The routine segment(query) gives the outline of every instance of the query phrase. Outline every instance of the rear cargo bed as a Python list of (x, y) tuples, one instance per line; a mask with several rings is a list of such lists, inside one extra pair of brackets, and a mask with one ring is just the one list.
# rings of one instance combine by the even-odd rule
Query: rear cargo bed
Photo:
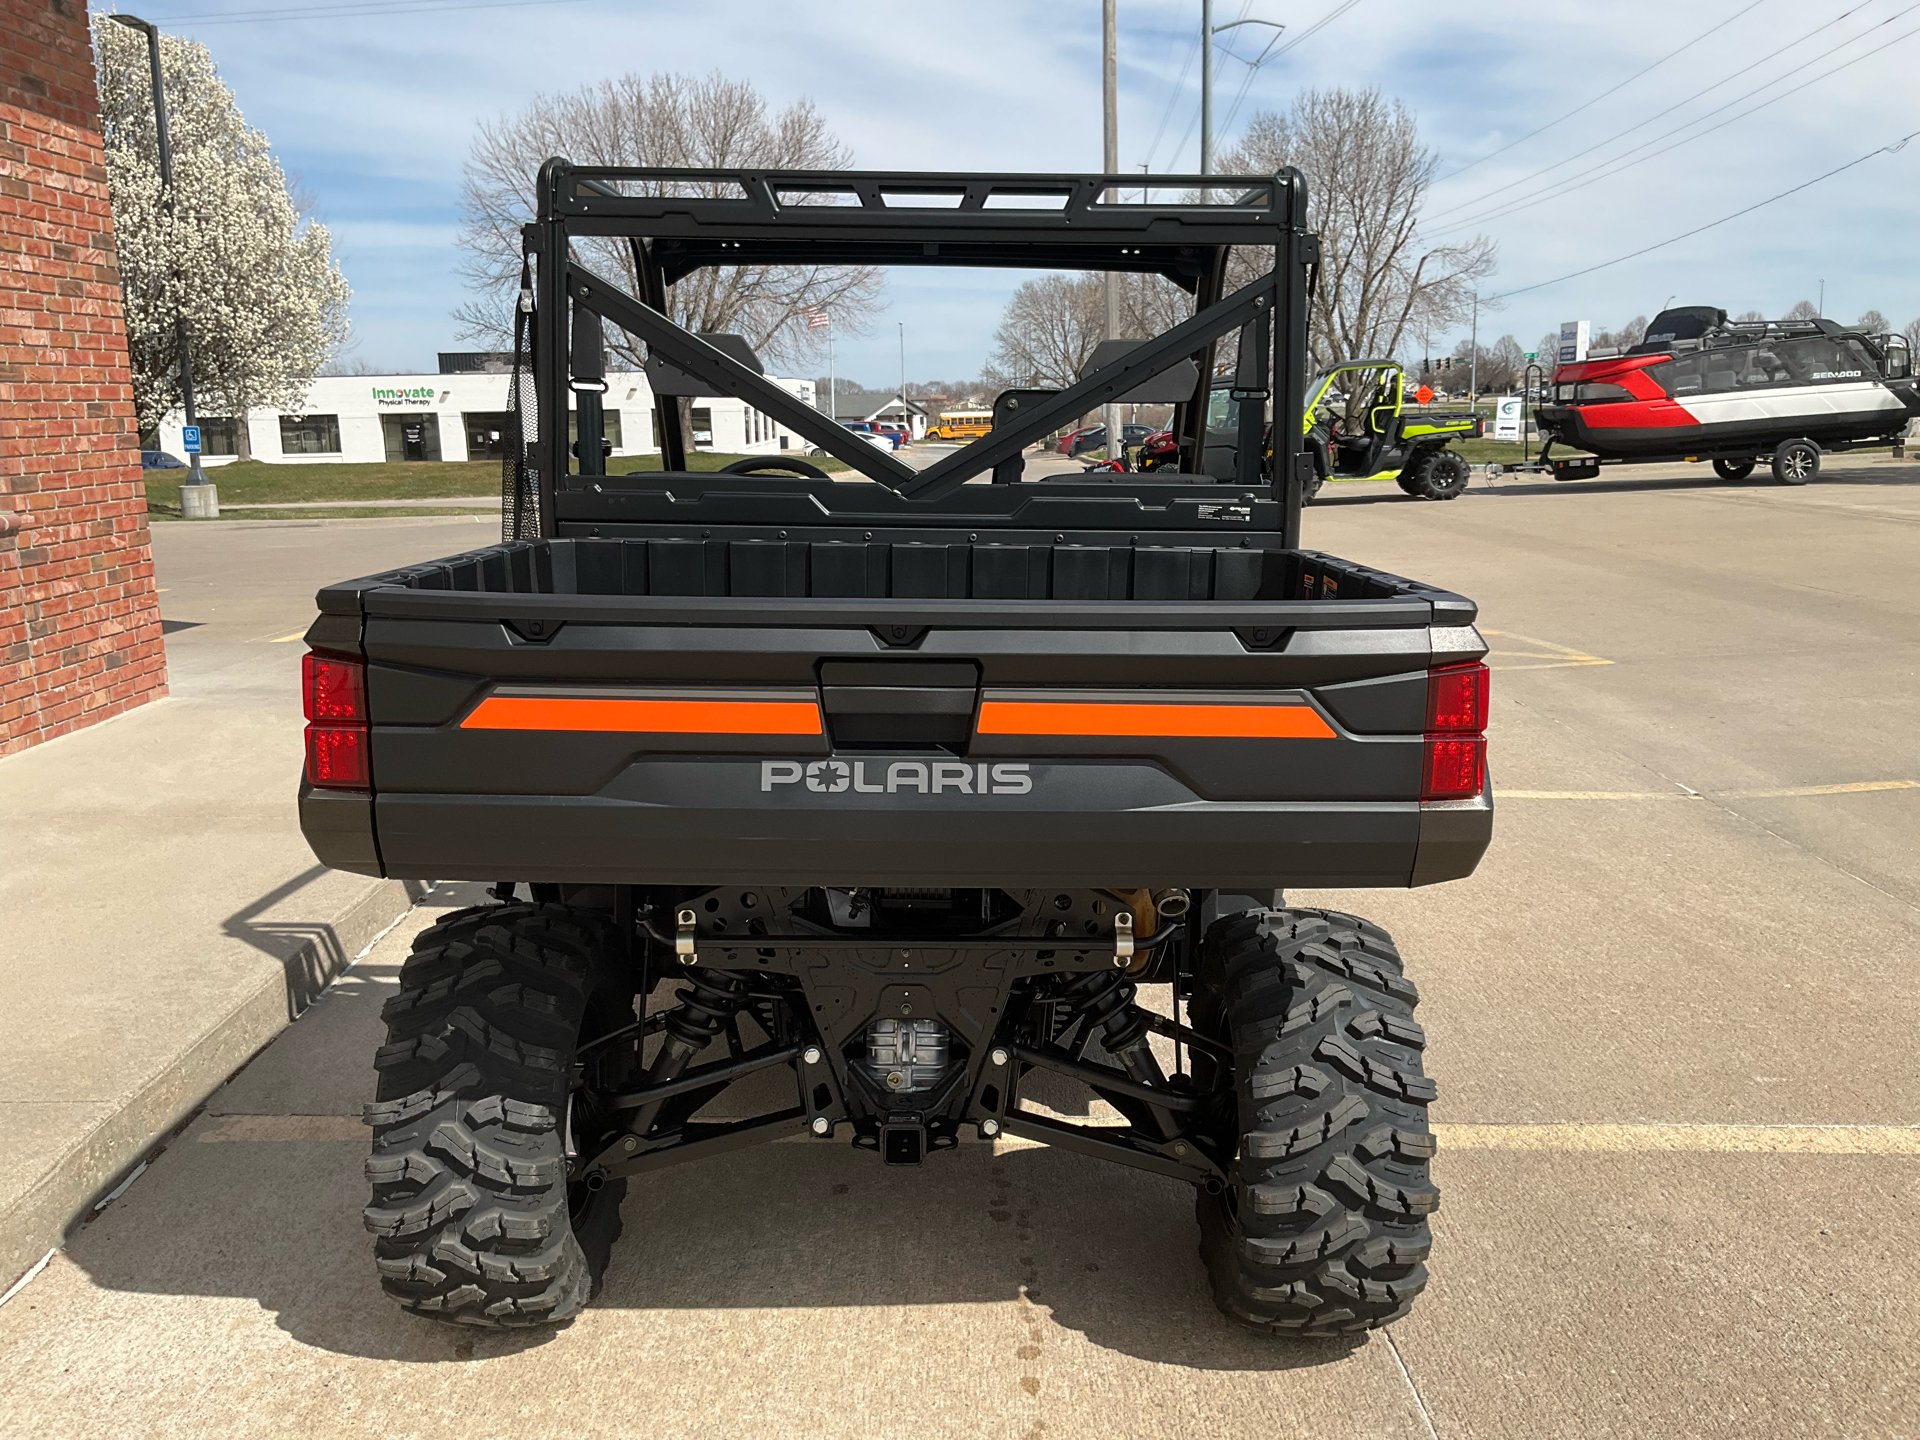
[(372, 796), (303, 788), (303, 823), (328, 864), (393, 876), (692, 884), (960, 884), (1409, 885), (1469, 872), (1491, 828), (1488, 797), (1422, 804), (1427, 671), (1484, 654), (1467, 599), (1319, 554), (1142, 534), (1135, 543), (804, 539), (582, 539), (517, 542), (328, 588), (308, 641), (317, 648), (365, 660), (371, 718)]

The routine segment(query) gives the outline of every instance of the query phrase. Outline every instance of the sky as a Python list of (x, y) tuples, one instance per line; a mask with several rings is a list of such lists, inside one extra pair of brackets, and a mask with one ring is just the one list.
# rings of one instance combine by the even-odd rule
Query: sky
[[(1249, 24), (1221, 37), (1214, 74), (1220, 152), (1260, 109), (1283, 111), (1304, 88), (1375, 86), (1409, 106), (1439, 164), (1422, 229), (1438, 240), (1485, 234), (1500, 247), (1479, 322), (1483, 344), (1511, 332), (1526, 348), (1567, 319), (1609, 328), (1673, 302), (1779, 315), (1804, 297), (1845, 322), (1874, 307), (1899, 326), (1920, 314), (1920, 143), (1873, 155), (1920, 128), (1920, 0), (1486, 0), (1469, 7), (1391, 0), (1214, 0), (1215, 25), (1245, 17), (1283, 24), (1282, 53), (1249, 67), (1272, 31)], [(630, 71), (711, 71), (752, 82), (775, 107), (808, 97), (863, 168), (1098, 171), (1101, 167), (1100, 6), (1096, 0), (976, 0), (971, 5), (822, 0), (279, 0), (154, 0), (140, 12), (163, 29), (207, 43), (250, 124), (263, 131), (334, 237), (336, 258), (353, 289), (349, 359), (393, 371), (432, 371), (437, 351), (462, 349), (450, 312), (470, 298), (456, 270), (460, 171), (477, 123), (517, 111), (531, 99)], [(897, 382), (902, 331), (910, 380), (976, 376), (1017, 275), (905, 270), (889, 274), (882, 312), (867, 334), (837, 336), (837, 373), (877, 388)], [(1117, 0), (1121, 170), (1191, 174), (1198, 166), (1200, 0)], [(1638, 257), (1609, 263), (1757, 205), (1749, 213)]]

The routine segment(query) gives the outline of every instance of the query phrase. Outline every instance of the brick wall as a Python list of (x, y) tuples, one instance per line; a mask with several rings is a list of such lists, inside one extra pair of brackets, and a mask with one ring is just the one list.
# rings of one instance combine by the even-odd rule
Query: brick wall
[(0, 756), (98, 721), (166, 694), (166, 676), (130, 385), (121, 296), (98, 117), (90, 38), (83, 0), (0, 0), (0, 347)]

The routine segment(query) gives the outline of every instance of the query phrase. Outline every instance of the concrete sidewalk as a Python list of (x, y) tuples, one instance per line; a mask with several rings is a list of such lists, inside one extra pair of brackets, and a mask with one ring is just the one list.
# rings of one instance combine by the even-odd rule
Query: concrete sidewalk
[(37, 1262), (94, 1204), (414, 901), (406, 886), (326, 870), (315, 863), (299, 832), (293, 799), (301, 758), (300, 643), (319, 584), (472, 547), (493, 537), (468, 518), (332, 528), (321, 546), (306, 525), (157, 526), (154, 534), (173, 698), (0, 762), (0, 915), (0, 1009), (8, 1023), (0, 1058), (0, 1288)]

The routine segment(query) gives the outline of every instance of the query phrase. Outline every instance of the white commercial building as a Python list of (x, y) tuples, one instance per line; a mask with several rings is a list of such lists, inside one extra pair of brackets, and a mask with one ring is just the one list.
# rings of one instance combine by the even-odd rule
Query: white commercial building
[[(429, 375), (326, 377), (314, 380), (297, 410), (255, 409), (242, 418), (201, 414), (202, 462), (209, 466), (228, 463), (244, 454), (268, 463), (492, 460), (501, 458), (510, 374), (470, 372)], [(804, 450), (807, 444), (737, 398), (715, 397), (690, 401), (690, 428), (695, 449), (741, 454), (768, 454)], [(605, 433), (615, 457), (657, 454), (652, 392), (642, 372), (609, 373), (605, 397)], [(183, 458), (183, 415), (176, 411), (161, 425), (159, 449)], [(813, 381), (767, 377), (809, 406), (815, 404)]]

